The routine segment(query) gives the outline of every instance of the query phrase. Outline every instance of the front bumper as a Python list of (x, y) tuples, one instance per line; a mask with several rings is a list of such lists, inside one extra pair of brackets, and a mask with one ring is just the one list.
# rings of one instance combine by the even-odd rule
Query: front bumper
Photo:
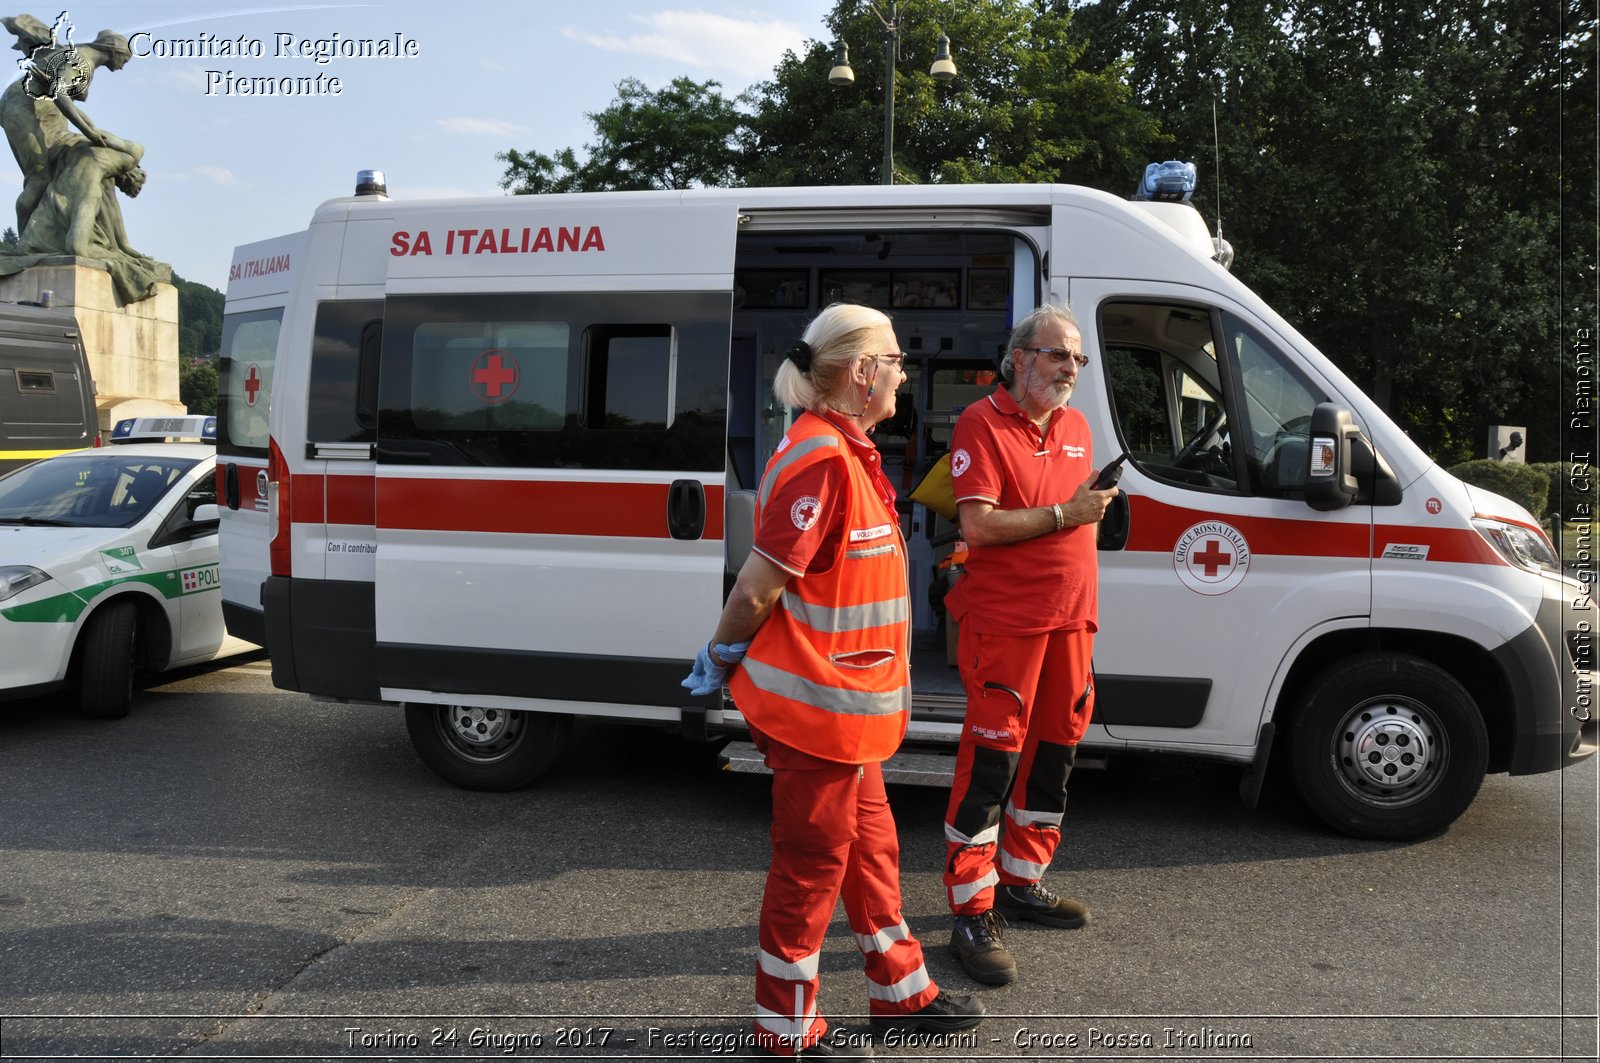
[[(1590, 609), (1578, 614), (1573, 607), (1578, 597), (1566, 593), (1577, 584), (1550, 578), (1534, 624), (1492, 653), (1507, 681), (1515, 724), (1513, 753), (1508, 767), (1511, 774), (1532, 774), (1557, 770), (1592, 756), (1600, 745), (1600, 729), (1595, 710), (1593, 621)], [(1588, 624), (1588, 632), (1578, 628), (1580, 620)]]

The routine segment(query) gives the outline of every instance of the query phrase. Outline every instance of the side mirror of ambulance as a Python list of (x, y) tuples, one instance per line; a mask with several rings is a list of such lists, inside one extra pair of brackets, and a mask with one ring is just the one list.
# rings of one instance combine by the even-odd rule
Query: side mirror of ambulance
[(190, 519), (193, 524), (217, 523), (220, 518), (220, 507), (214, 503), (206, 503), (196, 507)]
[(1352, 464), (1352, 444), (1361, 432), (1350, 411), (1333, 403), (1321, 403), (1313, 410), (1310, 426), (1310, 442), (1305, 497), (1306, 503), (1315, 510), (1326, 511), (1341, 509), (1351, 504), (1358, 492), (1358, 484)]

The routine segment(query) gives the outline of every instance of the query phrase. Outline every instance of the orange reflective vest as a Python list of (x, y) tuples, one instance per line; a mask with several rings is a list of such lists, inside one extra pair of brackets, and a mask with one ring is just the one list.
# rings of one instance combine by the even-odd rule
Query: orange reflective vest
[(730, 680), (730, 690), (740, 711), (757, 728), (781, 742), (819, 758), (853, 764), (882, 762), (894, 752), (903, 737), (910, 708), (909, 649), (910, 613), (905, 552), (897, 515), (887, 506), (841, 431), (825, 419), (808, 413), (799, 418), (767, 466), (757, 498), (756, 530), (767, 519), (766, 504), (783, 481), (818, 462), (836, 461), (847, 474), (849, 489), (843, 512), (843, 534), (839, 556), (831, 568), (791, 579)]

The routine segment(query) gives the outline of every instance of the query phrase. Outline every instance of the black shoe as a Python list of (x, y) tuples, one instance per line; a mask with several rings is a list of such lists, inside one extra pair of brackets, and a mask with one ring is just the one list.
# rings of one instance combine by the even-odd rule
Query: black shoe
[[(832, 1058), (845, 1059), (868, 1059), (875, 1058), (875, 1054), (870, 1043), (864, 1038), (857, 1036), (848, 1037), (841, 1042), (834, 1042), (834, 1030), (830, 1029), (829, 1034), (810, 1046), (790, 1057), (803, 1060)], [(758, 1055), (769, 1056), (777, 1056), (777, 1054), (758, 1046), (755, 1051)]]
[(968, 995), (955, 996), (940, 991), (934, 1000), (917, 1011), (898, 1015), (881, 1015), (871, 1017), (870, 1024), (873, 1033), (880, 1037), (895, 1030), (947, 1033), (966, 1029), (979, 1025), (986, 1013), (986, 1008), (980, 1000)]
[(1075, 929), (1084, 926), (1089, 920), (1089, 910), (1083, 903), (1056, 895), (1037, 882), (1024, 886), (1000, 885), (995, 892), (995, 908), (1012, 920), (1026, 920), (1056, 928)]
[(1006, 922), (999, 912), (992, 909), (978, 916), (956, 916), (949, 949), (969, 976), (983, 984), (1002, 985), (1015, 981), (1018, 975), (1015, 961), (1002, 941), (1002, 929)]

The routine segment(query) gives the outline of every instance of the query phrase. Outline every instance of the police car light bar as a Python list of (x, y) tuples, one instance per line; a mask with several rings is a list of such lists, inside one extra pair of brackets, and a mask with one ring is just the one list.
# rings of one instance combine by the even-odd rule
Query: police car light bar
[(1132, 199), (1172, 202), (1188, 202), (1197, 185), (1197, 172), (1193, 163), (1170, 160), (1165, 162), (1149, 164)]
[(162, 440), (175, 442), (188, 440), (211, 443), (216, 441), (216, 420), (215, 416), (187, 415), (189, 416), (133, 418), (121, 420), (114, 427), (110, 441), (114, 444)]

